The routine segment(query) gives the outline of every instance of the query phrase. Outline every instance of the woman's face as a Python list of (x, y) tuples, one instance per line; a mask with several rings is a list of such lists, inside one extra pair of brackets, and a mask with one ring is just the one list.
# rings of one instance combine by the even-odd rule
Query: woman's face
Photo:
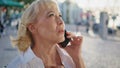
[(54, 43), (58, 43), (64, 41), (64, 34), (65, 26), (61, 16), (61, 14), (56, 4), (52, 4), (52, 5), (53, 6), (49, 5), (48, 4), (49, 8), (47, 7), (46, 6), (43, 10), (41, 9), (40, 17), (39, 15), (38, 21), (35, 25), (36, 31), (36, 36), (39, 36), (36, 38), (40, 38), (39, 39)]

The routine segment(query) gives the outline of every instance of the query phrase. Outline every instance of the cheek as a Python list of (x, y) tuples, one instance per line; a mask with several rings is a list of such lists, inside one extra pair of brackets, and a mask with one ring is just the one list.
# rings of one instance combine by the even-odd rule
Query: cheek
[(37, 30), (40, 38), (41, 38), (53, 41), (58, 41), (56, 42), (61, 41), (64, 39), (64, 35), (62, 35), (58, 34), (58, 28), (57, 24), (54, 19), (46, 19), (48, 20), (44, 20), (42, 24), (36, 25), (38, 26), (38, 30)]
[(56, 27), (55, 26), (50, 24), (45, 24), (47, 25), (42, 25), (39, 27), (38, 27), (37, 31), (39, 36), (41, 37), (48, 38), (53, 38), (56, 34)]
[(39, 36), (43, 36), (44, 32), (44, 29), (40, 28), (37, 29), (37, 33)]
[(50, 32), (54, 30), (56, 30), (57, 25), (54, 19), (45, 19), (41, 22), (42, 23), (37, 25), (39, 25), (38, 28), (41, 27), (40, 30), (50, 31)]
[(57, 24), (54, 19), (50, 19), (46, 21), (45, 26), (47, 30), (52, 31), (52, 32), (57, 30)]

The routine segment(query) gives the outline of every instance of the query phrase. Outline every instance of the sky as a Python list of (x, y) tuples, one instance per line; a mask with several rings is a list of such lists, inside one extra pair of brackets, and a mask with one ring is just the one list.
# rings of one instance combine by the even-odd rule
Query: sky
[[(98, 8), (99, 7), (100, 8), (105, 7), (118, 6), (120, 7), (120, 0), (115, 0), (117, 1), (113, 0), (71, 0), (74, 1), (81, 7), (84, 8), (88, 7), (93, 8)], [(64, 2), (66, 0), (57, 0), (60, 2)], [(113, 2), (114, 1), (116, 2)]]

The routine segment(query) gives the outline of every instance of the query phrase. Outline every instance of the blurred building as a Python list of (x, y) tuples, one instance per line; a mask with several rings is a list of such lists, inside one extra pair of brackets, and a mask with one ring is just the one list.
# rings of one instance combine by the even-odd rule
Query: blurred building
[(70, 0), (68, 0), (64, 1), (64, 2), (60, 4), (60, 8), (62, 13), (63, 20), (65, 21), (65, 23), (69, 24), (68, 23), (72, 24), (76, 23), (81, 22), (81, 17), (82, 9), (80, 8), (79, 7), (74, 1)]

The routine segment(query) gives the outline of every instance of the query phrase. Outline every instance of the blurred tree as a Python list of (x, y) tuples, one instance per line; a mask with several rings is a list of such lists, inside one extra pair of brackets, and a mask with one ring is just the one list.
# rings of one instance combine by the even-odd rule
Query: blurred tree
[(29, 2), (29, 4), (33, 2), (35, 0), (14, 0), (12, 1), (24, 2), (26, 4), (28, 4)]

